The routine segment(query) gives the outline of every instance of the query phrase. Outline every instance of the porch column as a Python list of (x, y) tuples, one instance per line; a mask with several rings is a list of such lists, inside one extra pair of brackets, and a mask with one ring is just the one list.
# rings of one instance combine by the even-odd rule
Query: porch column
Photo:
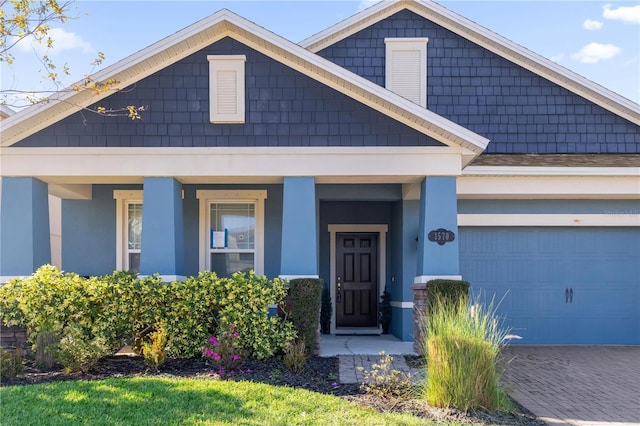
[(280, 277), (288, 278), (309, 277), (318, 278), (317, 212), (314, 177), (285, 177), (283, 185), (283, 215)]
[(163, 177), (150, 177), (144, 179), (142, 234), (140, 262), (140, 275), (159, 273), (165, 281), (179, 280), (184, 279), (184, 239), (182, 187), (180, 183), (173, 178)]
[(457, 221), (457, 205), (456, 182), (455, 176), (448, 177), (427, 177), (422, 183), (420, 201), (417, 270), (414, 284), (423, 284), (435, 278), (460, 279), (459, 250), (459, 239)]
[(0, 282), (6, 282), (17, 276), (29, 276), (42, 265), (51, 263), (51, 253), (48, 196), (48, 184), (35, 178), (29, 177), (2, 177), (2, 184), (0, 218)]

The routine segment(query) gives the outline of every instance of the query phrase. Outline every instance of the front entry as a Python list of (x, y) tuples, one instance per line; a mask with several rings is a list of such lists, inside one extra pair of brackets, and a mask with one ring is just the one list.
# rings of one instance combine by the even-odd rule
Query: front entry
[(377, 327), (378, 297), (378, 233), (336, 233), (336, 270), (335, 285), (336, 327), (340, 328), (357, 327)]

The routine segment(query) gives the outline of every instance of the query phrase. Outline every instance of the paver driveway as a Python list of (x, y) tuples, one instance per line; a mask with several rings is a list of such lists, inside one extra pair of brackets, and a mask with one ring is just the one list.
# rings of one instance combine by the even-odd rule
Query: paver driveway
[(507, 357), (511, 359), (505, 374), (505, 384), (511, 396), (524, 406), (549, 424), (592, 425), (640, 425), (640, 347), (573, 346), (569, 347), (543, 346), (512, 346), (505, 349)]

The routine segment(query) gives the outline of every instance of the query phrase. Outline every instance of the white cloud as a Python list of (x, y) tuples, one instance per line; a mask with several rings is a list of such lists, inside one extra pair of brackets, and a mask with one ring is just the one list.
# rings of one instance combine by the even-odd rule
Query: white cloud
[(563, 54), (565, 53), (559, 53), (555, 55), (552, 55), (549, 59), (554, 62), (559, 62), (563, 60), (565, 55)]
[(80, 50), (84, 53), (91, 53), (95, 51), (91, 45), (91, 43), (84, 40), (78, 35), (72, 32), (68, 32), (61, 28), (51, 28), (48, 35), (53, 40), (53, 47), (48, 49), (45, 40), (41, 43), (36, 42), (33, 37), (29, 37), (22, 40), (15, 47), (21, 51), (28, 52), (35, 50), (40, 55), (47, 54), (55, 54), (70, 50)]
[(608, 4), (603, 7), (603, 17), (606, 19), (615, 20), (619, 20), (627, 23), (631, 23), (640, 24), (640, 5), (632, 6), (624, 6), (613, 9), (611, 4)]
[(603, 27), (603, 22), (593, 20), (589, 19), (586, 19), (583, 23), (583, 28), (587, 30), (599, 30)]
[(602, 60), (609, 59), (621, 52), (620, 48), (611, 44), (604, 44), (593, 42), (583, 47), (580, 51), (579, 51), (571, 55), (572, 58), (582, 63), (597, 63)]
[(378, 3), (382, 0), (361, 0), (358, 7), (358, 11), (361, 11), (370, 7), (377, 3)]

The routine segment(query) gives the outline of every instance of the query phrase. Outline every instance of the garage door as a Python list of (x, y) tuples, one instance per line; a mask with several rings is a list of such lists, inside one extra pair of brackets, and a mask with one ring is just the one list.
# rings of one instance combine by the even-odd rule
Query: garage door
[(473, 291), (501, 301), (498, 312), (512, 332), (523, 338), (516, 343), (541, 344), (640, 344), (640, 228), (471, 228), (460, 229), (460, 244), (461, 274), (471, 283)]

